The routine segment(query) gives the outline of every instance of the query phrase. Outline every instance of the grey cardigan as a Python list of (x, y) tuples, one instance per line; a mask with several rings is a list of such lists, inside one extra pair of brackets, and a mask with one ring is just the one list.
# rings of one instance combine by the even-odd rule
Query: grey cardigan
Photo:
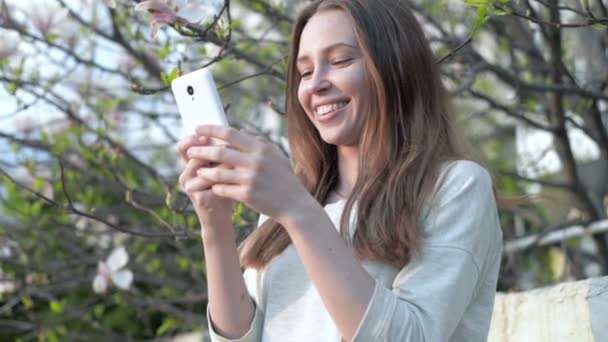
[[(470, 161), (452, 161), (443, 167), (431, 205), (419, 215), (418, 223), (422, 233), (422, 248), (403, 269), (399, 269), (382, 262), (363, 261), (362, 265), (376, 281), (375, 290), (353, 341), (362, 342), (389, 341), (448, 341), (469, 342), (486, 341), (490, 323), (502, 250), (502, 236), (490, 177), (485, 169)], [(302, 264), (292, 244), (260, 271), (246, 269), (243, 273), (247, 288), (256, 305), (255, 315), (248, 332), (242, 338), (234, 340), (225, 339), (215, 332), (207, 309), (208, 324), (211, 340), (217, 342), (233, 341), (254, 342), (304, 342), (317, 341), (340, 342), (341, 336)], [(337, 228), (345, 200), (325, 205), (325, 210)]]

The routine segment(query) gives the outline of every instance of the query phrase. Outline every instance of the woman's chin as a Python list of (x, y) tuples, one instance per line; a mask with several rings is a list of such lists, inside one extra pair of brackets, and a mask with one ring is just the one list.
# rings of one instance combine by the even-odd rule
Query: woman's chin
[(321, 138), (328, 144), (338, 146), (345, 146), (352, 145), (352, 142), (349, 142), (346, 136), (338, 134), (321, 134)]

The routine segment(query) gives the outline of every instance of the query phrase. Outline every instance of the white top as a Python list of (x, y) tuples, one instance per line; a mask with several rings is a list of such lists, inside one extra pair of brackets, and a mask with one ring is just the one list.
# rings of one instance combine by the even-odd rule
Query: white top
[[(421, 252), (412, 256), (411, 261), (402, 270), (381, 262), (362, 261), (362, 265), (376, 281), (375, 290), (353, 341), (361, 342), (382, 341), (465, 341), (469, 342), (486, 341), (490, 323), (502, 250), (502, 236), (490, 177), (485, 169), (470, 161), (446, 162), (439, 179), (434, 204), (423, 211), (418, 220), (422, 235)], [(276, 257), (260, 272), (250, 268), (243, 271), (247, 288), (256, 305), (255, 315), (249, 330), (241, 339), (229, 340), (219, 336), (208, 321), (211, 340), (219, 342), (227, 341), (300, 342), (321, 341), (340, 342), (341, 336), (325, 307), (314, 285), (305, 270), (293, 244)], [(336, 227), (338, 227), (345, 200), (325, 205), (325, 210)]]

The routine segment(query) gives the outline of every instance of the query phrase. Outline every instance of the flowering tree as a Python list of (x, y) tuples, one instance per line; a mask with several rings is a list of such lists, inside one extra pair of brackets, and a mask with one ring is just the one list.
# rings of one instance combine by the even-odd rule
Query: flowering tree
[[(168, 84), (179, 75), (202, 67), (212, 68), (232, 126), (256, 132), (285, 147), (283, 99), (288, 34), (297, 1), (233, 0), (86, 0), (0, 1), (0, 142), (0, 260), (0, 340), (31, 340), (147, 339), (202, 328), (206, 298), (204, 259), (195, 215), (176, 185), (180, 167), (175, 144), (181, 135), (180, 122)], [(607, 28), (607, 3), (546, 0), (504, 1), (483, 0), (456, 2), (433, 0), (411, 2), (426, 30), (454, 100), (454, 110), (495, 176), (500, 193), (535, 193), (524, 201), (504, 201), (501, 211), (507, 247), (499, 288), (512, 289), (607, 273), (605, 186), (604, 161), (608, 160)], [(237, 204), (233, 218), (240, 239), (252, 229), (257, 214)], [(537, 147), (532, 157), (524, 158), (527, 135), (547, 134), (552, 144)], [(574, 241), (551, 237), (552, 231), (574, 229)], [(584, 238), (571, 226), (595, 230), (593, 237)]]

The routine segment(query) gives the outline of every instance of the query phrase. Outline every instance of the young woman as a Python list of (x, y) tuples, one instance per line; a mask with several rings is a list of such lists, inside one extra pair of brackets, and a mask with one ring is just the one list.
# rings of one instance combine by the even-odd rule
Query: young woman
[[(206, 261), (209, 301), (207, 314), (212, 341), (483, 341), (487, 339), (501, 255), (502, 238), (490, 176), (476, 163), (464, 160), (451, 126), (445, 91), (425, 35), (404, 0), (329, 0), (310, 3), (299, 13), (293, 29), (287, 83), (287, 114), (289, 139), (294, 167), (276, 146), (244, 132), (217, 126), (198, 127), (197, 134), (180, 143), (180, 153), (187, 163), (179, 181), (192, 201), (200, 222)], [(245, 240), (238, 254), (231, 219), (232, 201), (239, 201), (262, 214), (261, 225)], [(211, 138), (223, 139), (231, 148), (210, 144)]]

